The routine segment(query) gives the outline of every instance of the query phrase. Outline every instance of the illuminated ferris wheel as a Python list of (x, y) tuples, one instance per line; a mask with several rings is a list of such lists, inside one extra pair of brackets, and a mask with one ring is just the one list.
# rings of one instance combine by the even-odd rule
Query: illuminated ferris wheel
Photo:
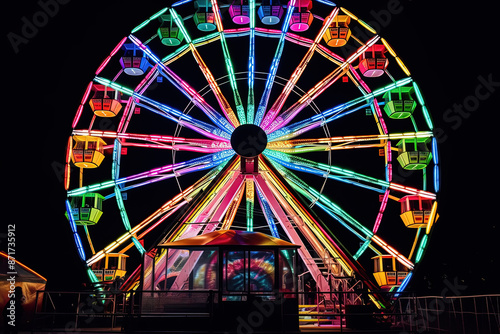
[[(159, 240), (172, 241), (224, 229), (259, 231), (300, 245), (299, 253), (305, 270), (309, 271), (322, 292), (333, 288), (324, 273), (339, 277), (349, 277), (371, 289), (403, 290), (424, 253), (437, 213), (439, 178), (437, 143), (432, 133), (433, 124), (418, 85), (397, 53), (376, 31), (348, 10), (329, 1), (234, 0), (231, 5), (214, 0), (183, 0), (161, 10), (136, 27), (112, 49), (87, 87), (75, 116), (68, 144), (65, 184), (67, 192), (66, 210), (77, 248), (93, 282), (109, 282), (120, 276), (133, 277), (125, 268), (126, 258), (146, 253)], [(406, 170), (403, 178), (397, 170)]]

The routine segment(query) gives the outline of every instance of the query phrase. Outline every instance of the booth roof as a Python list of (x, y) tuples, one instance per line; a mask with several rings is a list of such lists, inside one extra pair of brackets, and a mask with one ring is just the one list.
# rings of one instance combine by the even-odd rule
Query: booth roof
[(5, 277), (13, 275), (10, 272), (15, 272), (16, 278), (16, 282), (24, 282), (41, 283), (45, 284), (47, 282), (46, 278), (45, 278), (33, 270), (12, 257), (11, 257), (6, 253), (0, 250), (0, 277), (2, 277), (2, 283), (5, 279)]
[(252, 232), (232, 230), (220, 230), (193, 237), (165, 243), (157, 245), (158, 247), (169, 248), (181, 248), (204, 247), (236, 246), (245, 246), (245, 248), (258, 247), (263, 247), (296, 248), (301, 246), (258, 232)]

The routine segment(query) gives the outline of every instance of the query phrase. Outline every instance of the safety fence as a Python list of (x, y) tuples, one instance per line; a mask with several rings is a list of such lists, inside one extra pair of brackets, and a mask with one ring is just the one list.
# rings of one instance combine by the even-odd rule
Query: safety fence
[[(339, 332), (405, 333), (496, 334), (500, 334), (500, 295), (465, 296), (455, 297), (418, 297), (407, 294), (403, 296), (395, 295), (384, 292), (351, 291), (345, 292), (281, 293), (263, 294), (259, 296), (241, 295), (228, 297), (213, 291), (136, 291), (123, 293), (119, 291), (59, 292), (43, 291), (38, 295), (43, 301), (37, 309), (31, 323), (34, 331), (50, 331), (57, 329), (64, 331), (87, 330), (94, 328), (108, 328), (116, 331), (130, 329), (129, 325), (138, 319), (145, 319), (149, 322), (158, 321), (172, 323), (181, 318), (184, 324), (193, 318), (192, 323), (204, 324), (202, 330), (211, 331), (213, 324), (221, 320), (221, 311), (227, 302), (247, 302), (250, 307), (235, 315), (233, 326), (236, 332), (261, 331), (272, 318), (272, 323), (296, 321), (301, 329), (313, 328)], [(391, 300), (390, 306), (380, 309), (374, 306), (373, 297), (380, 297), (383, 293), (386, 300)], [(284, 307), (285, 302), (293, 307)], [(288, 303), (295, 299), (295, 304)]]
[[(120, 291), (58, 292), (45, 291), (38, 296), (44, 300), (40, 308), (36, 310), (32, 323), (33, 329), (37, 331), (49, 331), (56, 328), (64, 331), (87, 330), (94, 328), (122, 329), (126, 330), (137, 329), (132, 326), (147, 318), (147, 323), (169, 323), (172, 327), (176, 321), (188, 322), (193, 319), (192, 323), (203, 324), (202, 329), (210, 332), (214, 323), (233, 320), (231, 327), (237, 332), (260, 331), (266, 329), (270, 325), (276, 325), (278, 329), (283, 328), (292, 323), (296, 323), (298, 328), (318, 328), (335, 330), (341, 332), (346, 329), (376, 332), (402, 332), (399, 323), (402, 315), (390, 309), (379, 309), (374, 306), (372, 297), (380, 298), (381, 294), (385, 294), (385, 298), (395, 300), (394, 296), (385, 292), (376, 293), (364, 291), (288, 293), (278, 292), (255, 294), (243, 294), (221, 295), (215, 291), (134, 291), (125, 293)], [(231, 311), (235, 312), (231, 318), (226, 315)], [(246, 303), (247, 307), (236, 308)]]
[(409, 332), (424, 333), (476, 334), (500, 334), (500, 294), (493, 294), (491, 295), (461, 296), (454, 296), (450, 297), (440, 296), (412, 297), (413, 298), (403, 297), (399, 298), (397, 303), (398, 311), (401, 315), (398, 323), (402, 329)]

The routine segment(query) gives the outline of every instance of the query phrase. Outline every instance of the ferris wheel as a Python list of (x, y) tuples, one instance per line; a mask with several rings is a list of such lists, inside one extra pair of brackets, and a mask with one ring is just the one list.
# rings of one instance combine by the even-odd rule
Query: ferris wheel
[(124, 266), (128, 257), (138, 257), (156, 245), (150, 240), (172, 241), (224, 229), (239, 229), (262, 232), (301, 245), (298, 254), (322, 291), (331, 289), (324, 272), (340, 277), (354, 277), (371, 289), (404, 290), (416, 265), (421, 261), (437, 216), (437, 195), (439, 191), (439, 167), (437, 142), (433, 135), (433, 123), (419, 87), (399, 55), (383, 37), (356, 15), (328, 0), (261, 0), (235, 0), (228, 4), (215, 0), (182, 0), (157, 12), (137, 26), (115, 46), (96, 71), (93, 80), (88, 84), (74, 118), (67, 148), (65, 183), (67, 192), (66, 211), (79, 255), (88, 267), (88, 275), (93, 282), (105, 282), (133, 274)]

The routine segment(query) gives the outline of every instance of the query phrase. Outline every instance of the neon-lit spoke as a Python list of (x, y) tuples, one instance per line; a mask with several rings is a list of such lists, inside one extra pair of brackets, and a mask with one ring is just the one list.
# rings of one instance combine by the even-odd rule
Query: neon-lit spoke
[(221, 171), (222, 167), (216, 167), (194, 184), (164, 203), (159, 209), (154, 212), (147, 218), (127, 232), (88, 259), (86, 264), (89, 266), (98, 261), (107, 253), (111, 252), (133, 238), (138, 233), (147, 227), (149, 228), (137, 237), (141, 239), (148, 233), (161, 224), (166, 219), (173, 214), (180, 208), (187, 203), (186, 200), (192, 199), (205, 186), (214, 179), (217, 174)]
[(147, 104), (137, 104), (147, 108), (152, 111), (157, 113), (177, 123), (184, 125), (197, 132), (211, 137), (215, 139), (228, 139), (230, 135), (218, 128), (202, 121), (198, 120), (175, 109), (166, 105), (162, 104), (147, 97), (139, 94), (130, 89), (129, 89), (118, 84), (103, 78), (97, 77), (94, 80), (99, 83), (112, 88), (125, 94), (138, 99)]
[[(315, 199), (318, 201), (317, 205), (334, 218), (352, 233), (361, 239), (366, 241), (370, 239), (372, 240), (390, 254), (395, 256), (398, 261), (410, 269), (413, 269), (414, 264), (395, 249), (388, 244), (351, 216), (337, 205), (329, 200), (323, 195), (318, 192), (318, 191), (307, 185), (291, 173), (287, 173), (287, 178), (291, 178), (292, 182), (297, 186), (302, 189), (306, 186), (307, 192), (311, 194), (311, 199)], [(273, 165), (279, 169), (282, 170), (277, 163)], [(302, 183), (302, 187), (298, 185)]]
[(285, 38), (289, 27), (291, 16), (294, 10), (293, 3), (296, 1), (290, 1), (287, 10), (285, 18), (283, 22), (278, 44), (268, 74), (263, 94), (262, 95), (257, 110), (254, 122), (257, 125), (261, 125), (269, 100), (270, 95), (282, 55), (285, 42)]
[[(130, 222), (125, 206), (122, 194), (122, 190), (119, 185), (115, 185), (114, 189), (114, 193), (120, 215), (126, 231), (130, 232), (131, 228)], [(112, 178), (115, 182), (119, 179), (120, 168), (120, 164), (122, 148), (121, 142), (117, 139), (115, 139), (113, 153)], [(135, 240), (134, 244), (139, 252), (143, 255), (146, 251), (142, 245), (133, 236), (133, 240)], [(95, 251), (92, 252), (95, 254)]]
[(304, 190), (303, 194), (308, 194), (309, 200), (316, 200), (323, 210), (333, 216), (345, 227), (362, 240), (372, 237), (373, 233), (337, 205), (329, 200), (322, 194), (310, 186), (306, 184), (290, 171), (286, 172), (284, 170), (281, 166), (281, 164), (273, 162), (273, 165), (284, 175), (291, 180), (292, 184), (293, 184)]
[(253, 231), (253, 220), (254, 204), (255, 190), (254, 183), (252, 178), (247, 178), (246, 181), (246, 213), (247, 227), (247, 231)]
[(268, 202), (267, 201), (263, 195), (261, 191), (257, 191), (258, 199), (261, 208), (263, 212), (265, 218), (270, 230), (273, 237), (279, 238), (279, 233), (277, 229), (273, 218), (273, 214)]
[(308, 50), (306, 54), (303, 58), (300, 63), (292, 74), (289, 80), (280, 95), (272, 106), (268, 111), (263, 120), (260, 126), (266, 131), (277, 115), (281, 110), (289, 95), (301, 76), (315, 52), (317, 46), (321, 40), (326, 30), (330, 25), (335, 18), (338, 13), (339, 9), (335, 7), (330, 14), (324, 21), (322, 27), (315, 38), (314, 42)]
[(276, 151), (270, 150), (265, 150), (264, 155), (279, 164), (293, 170), (305, 172), (325, 178), (325, 177), (374, 191), (380, 193), (384, 193), (386, 188), (410, 195), (416, 195), (431, 199), (436, 199), (436, 194), (422, 190), (375, 178), (345, 169), (316, 162), (299, 157), (290, 155)]
[(374, 36), (353, 54), (340, 66), (330, 73), (330, 74), (320, 81), (311, 89), (305, 94), (293, 105), (274, 120), (267, 128), (268, 132), (272, 132), (286, 125), (302, 110), (348, 71), (352, 62), (358, 59), (358, 58), (366, 49), (374, 44), (379, 40), (379, 36)]
[(214, 15), (217, 28), (220, 34), (220, 40), (225, 62), (230, 84), (232, 90), (235, 103), (236, 109), (240, 124), (247, 124), (245, 112), (242, 102), (238, 89), (233, 66), (232, 61), (227, 43), (225, 37), (222, 19), (220, 15), (220, 11), (217, 0), (211, 0)]
[[(305, 153), (315, 151), (323, 151), (362, 148), (382, 147), (385, 145), (381, 141), (406, 139), (407, 138), (429, 138), (433, 136), (432, 132), (426, 131), (419, 132), (395, 133), (384, 135), (369, 135), (347, 136), (342, 136), (326, 138), (308, 139), (300, 139), (277, 141), (270, 142), (267, 147), (268, 149), (277, 150), (286, 153)], [(374, 144), (364, 144), (368, 142), (377, 142)]]
[(288, 168), (309, 173), (323, 177), (331, 178), (336, 180), (379, 192), (383, 192), (385, 187), (389, 187), (389, 183), (387, 181), (378, 179), (365, 175), (337, 167), (315, 162), (301, 157), (293, 156), (288, 154), (270, 150), (267, 150), (263, 153), (268, 157), (277, 161)]
[(150, 148), (165, 149), (179, 151), (188, 151), (206, 153), (211, 153), (231, 149), (231, 145), (228, 141), (224, 141), (204, 139), (178, 137), (161, 135), (152, 135), (128, 133), (118, 133), (109, 131), (91, 130), (73, 130), (74, 135), (88, 136), (88, 135), (102, 138), (119, 139), (126, 140), (124, 146), (130, 146)]
[[(177, 13), (173, 8), (170, 12), (172, 15), (172, 17), (175, 22), (184, 35), (191, 51), (197, 63), (205, 77), (213, 92), (220, 106), (221, 107), (230, 123), (236, 128), (240, 123), (236, 115), (232, 109), (230, 105), (222, 93), (215, 79), (203, 60), (192, 41), (188, 32), (185, 27), (181, 17)], [(232, 70), (232, 67), (227, 64), (228, 59), (226, 59), (226, 63), (228, 70)], [(223, 38), (224, 34), (220, 33), (220, 38)], [(243, 118), (244, 116), (244, 111), (241, 106), (240, 111), (243, 111)], [(223, 49), (226, 44), (222, 41)], [(220, 18), (217, 14), (215, 19), (219, 18), (220, 21)], [(234, 86), (236, 82), (234, 79)], [(240, 100), (239, 99), (241, 105), (241, 98)], [(233, 90), (234, 93), (234, 87)]]
[[(370, 104), (366, 104), (366, 102), (395, 88), (400, 87), (412, 82), (412, 78), (405, 78), (352, 100), (319, 113), (306, 119), (281, 128), (268, 135), (269, 140), (275, 140), (279, 138), (285, 139), (286, 138), (291, 138), (308, 131), (352, 113), (356, 111), (364, 109), (366, 106), (370, 106)], [(363, 102), (363, 105), (355, 107)]]
[(147, 178), (153, 178), (156, 179), (150, 182), (154, 182), (197, 171), (211, 168), (228, 160), (234, 155), (234, 151), (230, 150), (226, 150), (218, 153), (213, 153), (203, 157), (193, 159), (186, 161), (167, 165), (137, 174), (113, 180), (106, 181), (92, 185), (86, 186), (69, 191), (68, 192), (68, 196), (75, 196), (91, 192), (96, 192), (118, 185), (123, 185)]
[(160, 69), (160, 73), (165, 77), (180, 91), (187, 97), (198, 107), (222, 130), (229, 134), (234, 128), (227, 120), (214, 109), (186, 82), (178, 76), (169, 68), (162, 63), (158, 57), (151, 52), (151, 50), (135, 37), (131, 35), (129, 38), (144, 51), (145, 51)]
[(233, 223), (237, 213), (238, 208), (244, 196), (245, 190), (243, 186), (234, 198), (227, 211), (222, 225), (220, 230), (226, 230), (230, 229)]
[[(352, 274), (353, 270), (357, 265), (346, 257), (343, 250), (339, 246), (332, 238), (333, 234), (326, 226), (319, 225), (297, 201), (282, 185), (272, 173), (268, 173), (271, 178), (269, 181), (273, 183), (273, 185), (282, 190), (281, 193), (285, 198), (283, 205), (290, 203), (299, 214), (301, 218), (307, 225), (314, 234), (318, 241), (320, 241), (321, 246), (326, 248), (331, 255), (333, 255), (346, 273)], [(301, 192), (302, 188), (297, 186), (295, 182), (297, 179), (299, 184), (304, 182), (295, 177), (289, 184)], [(287, 173), (282, 174), (283, 169), (281, 166), (273, 164), (283, 176)], [(357, 273), (363, 275), (359, 268), (356, 268)], [(304, 226), (300, 222), (297, 226)], [(304, 194), (307, 198), (308, 191)], [(314, 241), (313, 245), (319, 246)]]

